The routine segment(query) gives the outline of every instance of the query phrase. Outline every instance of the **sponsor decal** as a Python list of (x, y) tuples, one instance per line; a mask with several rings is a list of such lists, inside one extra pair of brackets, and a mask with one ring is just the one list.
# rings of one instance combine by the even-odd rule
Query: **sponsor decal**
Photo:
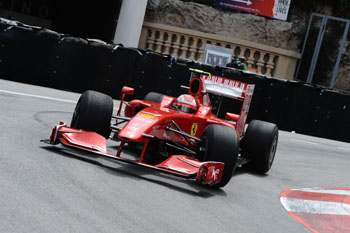
[(214, 182), (215, 181), (219, 178), (216, 176), (220, 173), (220, 169), (216, 169), (215, 171), (215, 167), (212, 167), (212, 173), (211, 178)]
[(214, 84), (223, 86), (228, 88), (239, 89), (242, 91), (246, 88), (246, 84), (238, 81), (225, 78), (218, 76), (213, 75), (209, 76), (205, 75), (202, 75), (201, 77), (205, 82), (207, 84)]
[(297, 189), (287, 190), (281, 193), (280, 198), (281, 203), (290, 215), (309, 230), (315, 233), (327, 232), (338, 233), (343, 233), (350, 232), (350, 188), (306, 188), (302, 189)]
[(159, 114), (148, 112), (142, 112), (156, 117), (159, 117), (163, 115)]
[(250, 84), (249, 86), (248, 84), (245, 93), (245, 98), (243, 103), (239, 120), (237, 124), (237, 130), (239, 133), (243, 133), (244, 132), (245, 124), (248, 114), (252, 98), (254, 89), (255, 86)]
[(126, 126), (128, 127), (126, 129), (130, 131), (136, 131), (140, 128), (133, 125), (130, 126)]
[(140, 116), (144, 118), (153, 119), (157, 118), (155, 116), (148, 113), (146, 113), (142, 112), (141, 114), (140, 112)]
[(201, 74), (201, 78), (204, 82), (208, 91), (214, 91), (220, 93), (225, 94), (229, 96), (242, 97), (244, 96), (244, 92), (247, 88), (247, 84), (245, 83), (234, 80), (229, 79), (218, 76), (212, 75), (210, 76)]
[(193, 123), (191, 127), (191, 136), (195, 136), (198, 128), (198, 124), (197, 123)]

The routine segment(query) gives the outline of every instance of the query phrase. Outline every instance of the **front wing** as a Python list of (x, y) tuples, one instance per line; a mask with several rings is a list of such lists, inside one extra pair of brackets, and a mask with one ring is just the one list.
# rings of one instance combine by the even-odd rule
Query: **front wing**
[(224, 167), (224, 163), (220, 162), (212, 161), (201, 162), (194, 158), (183, 155), (172, 155), (162, 162), (156, 165), (145, 163), (142, 160), (145, 149), (143, 150), (139, 160), (135, 160), (123, 158), (121, 153), (123, 142), (115, 155), (107, 152), (106, 143), (106, 139), (102, 136), (96, 133), (78, 129), (74, 129), (66, 126), (62, 121), (60, 124), (54, 127), (49, 140), (43, 140), (43, 142), (54, 145), (60, 143), (65, 146), (82, 150), (94, 153), (102, 157), (114, 160), (149, 168), (154, 170), (189, 179), (194, 179), (199, 183), (212, 185), (220, 183)]

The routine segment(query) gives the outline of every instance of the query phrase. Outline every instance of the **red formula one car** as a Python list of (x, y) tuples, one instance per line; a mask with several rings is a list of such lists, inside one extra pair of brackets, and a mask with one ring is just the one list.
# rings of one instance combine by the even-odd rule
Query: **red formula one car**
[[(113, 102), (111, 97), (95, 91), (87, 91), (82, 94), (76, 106), (70, 127), (62, 122), (57, 126), (53, 128), (50, 139), (45, 142), (52, 144), (60, 143), (66, 146), (89, 151), (110, 159), (138, 165), (185, 178), (193, 179), (201, 183), (219, 187), (225, 186), (231, 178), (237, 166), (246, 166), (258, 173), (265, 173), (269, 171), (273, 162), (277, 146), (278, 136), (278, 127), (274, 124), (253, 119), (245, 132), (246, 121), (255, 86), (244, 83), (215, 76), (199, 70), (190, 69), (191, 75), (189, 87), (181, 86), (189, 92), (177, 98), (151, 92), (142, 100), (133, 100), (127, 103), (124, 100), (125, 95), (132, 95), (135, 89), (128, 87), (122, 87), (120, 106), (117, 114), (113, 116)], [(209, 93), (218, 96), (232, 98), (242, 102), (241, 114), (226, 113), (226, 120), (217, 118), (212, 112)], [(136, 159), (127, 158), (123, 156), (123, 149), (126, 145), (140, 149)], [(106, 139), (111, 139), (119, 142), (118, 151), (114, 154), (107, 152)], [(125, 107), (123, 116), (121, 115), (123, 106)]]

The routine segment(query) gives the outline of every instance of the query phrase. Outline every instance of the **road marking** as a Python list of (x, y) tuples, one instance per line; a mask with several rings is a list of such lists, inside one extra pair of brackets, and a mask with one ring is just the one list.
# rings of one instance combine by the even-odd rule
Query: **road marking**
[(340, 147), (336, 147), (339, 149), (350, 151), (350, 149), (348, 148)]
[[(69, 100), (63, 99), (50, 97), (38, 95), (29, 94), (17, 92), (10, 91), (4, 90), (0, 90), (0, 92), (11, 94), (23, 96), (38, 98), (51, 100), (65, 102), (69, 103), (73, 103), (75, 104), (78, 102), (76, 101)], [(125, 106), (122, 107), (122, 112), (124, 112), (124, 110)], [(118, 110), (118, 108), (114, 108), (114, 110)]]
[(297, 199), (293, 198), (287, 198), (281, 197), (281, 202), (286, 209), (288, 211), (298, 213), (298, 212), (303, 213), (321, 214), (336, 215), (350, 215), (350, 206), (349, 204), (339, 203), (320, 201), (308, 200)]
[(278, 150), (283, 149), (288, 150), (301, 152), (312, 153), (319, 155), (324, 155), (339, 156), (343, 156), (340, 152), (336, 153), (332, 152), (326, 152), (319, 150), (313, 150), (309, 149), (311, 150), (304, 149), (294, 148), (282, 146), (278, 146)]
[(343, 195), (350, 196), (350, 189), (338, 189), (320, 188), (305, 188), (303, 189), (293, 189), (291, 190), (296, 191), (310, 192), (314, 193), (331, 194)]
[(44, 96), (28, 94), (24, 93), (15, 92), (3, 90), (0, 90), (0, 92), (12, 94), (24, 96), (37, 98), (53, 100), (58, 101), (72, 103), (76, 103), (77, 101), (68, 100), (56, 98)]
[(319, 143), (312, 142), (301, 140), (291, 138), (290, 140), (303, 143), (315, 145), (319, 145)]
[(330, 232), (335, 233), (346, 233), (350, 232), (350, 188), (314, 187), (316, 188), (310, 188), (286, 190), (281, 193), (280, 198), (281, 203), (288, 213), (300, 223), (313, 232), (316, 233)]

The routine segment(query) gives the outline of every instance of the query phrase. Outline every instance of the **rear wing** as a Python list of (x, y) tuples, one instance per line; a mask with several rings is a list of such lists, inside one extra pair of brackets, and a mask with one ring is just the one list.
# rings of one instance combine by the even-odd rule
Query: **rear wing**
[[(249, 85), (251, 90), (254, 90), (254, 86), (253, 84), (249, 84), (235, 80), (233, 80), (226, 78), (214, 75), (211, 74), (211, 73), (196, 69), (191, 68), (189, 69), (192, 74), (196, 74), (195, 78), (196, 77), (200, 78), (204, 83), (205, 85), (206, 92), (217, 96), (221, 96), (233, 99), (244, 100), (246, 91)], [(191, 78), (193, 77), (192, 75)]]
[[(230, 113), (226, 119), (236, 121), (236, 127), (237, 131), (240, 135), (244, 134), (245, 125), (249, 111), (250, 106), (252, 99), (255, 86), (254, 84), (249, 84), (235, 80), (228, 79), (223, 77), (212, 75), (210, 73), (199, 70), (194, 69), (190, 69), (191, 72), (198, 73), (201, 79), (204, 83), (205, 89), (206, 92), (218, 96), (243, 101), (241, 108), (240, 115)], [(221, 99), (218, 110), (217, 114), (219, 113), (221, 105), (222, 99)]]
[(244, 100), (245, 96), (245, 92), (248, 86), (248, 84), (234, 80), (229, 79), (222, 77), (219, 76), (202, 74), (201, 77), (205, 84), (206, 90), (209, 93), (219, 96), (224, 96), (224, 97), (236, 99), (240, 100)]

